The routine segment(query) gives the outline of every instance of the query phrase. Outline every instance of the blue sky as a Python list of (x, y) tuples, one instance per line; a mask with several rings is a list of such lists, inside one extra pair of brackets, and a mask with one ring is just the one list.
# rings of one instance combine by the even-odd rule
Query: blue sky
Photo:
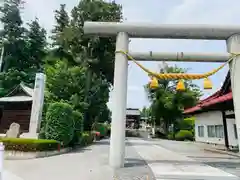
[[(167, 0), (163, 1), (157, 0), (116, 0), (116, 2), (122, 4), (125, 21), (132, 22), (143, 22), (163, 24), (223, 24), (240, 25), (240, 12), (239, 10), (240, 4), (239, 0), (188, 0)], [(173, 40), (132, 39), (130, 45), (130, 51), (141, 51), (145, 52), (150, 51), (160, 51), (174, 52), (178, 51), (189, 52), (225, 52), (226, 48), (225, 41), (190, 40)], [(54, 10), (59, 8), (59, 4), (65, 3), (69, 12), (73, 6), (77, 4), (79, 0), (24, 0), (26, 1), (24, 13), (24, 19), (28, 21), (32, 19), (36, 16), (39, 18), (41, 24), (49, 31), (54, 23)], [(148, 101), (143, 86), (149, 81), (148, 76), (135, 65), (130, 62), (128, 78), (128, 100), (127, 107), (132, 108), (141, 108), (145, 105), (148, 105)], [(208, 63), (177, 63), (180, 67), (189, 68), (191, 73), (203, 73), (211, 70), (220, 64)], [(207, 96), (217, 90), (221, 85), (226, 75), (227, 69), (226, 67), (211, 78), (214, 84), (213, 90), (204, 91), (206, 97)], [(152, 62), (144, 62), (143, 64), (151, 70), (157, 70), (160, 63)], [(202, 87), (202, 81), (196, 81), (195, 83)], [(110, 97), (109, 107), (111, 108), (111, 99)]]

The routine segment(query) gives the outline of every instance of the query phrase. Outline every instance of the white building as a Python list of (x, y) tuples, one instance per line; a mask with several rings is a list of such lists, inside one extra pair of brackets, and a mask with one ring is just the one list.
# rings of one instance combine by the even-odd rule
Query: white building
[(197, 142), (212, 143), (210, 144), (223, 145), (227, 147), (225, 148), (230, 148), (238, 146), (237, 136), (237, 132), (233, 105), (233, 100), (231, 88), (230, 74), (228, 73), (224, 83), (220, 90), (215, 93), (211, 96), (203, 100), (196, 106), (185, 110), (184, 113), (187, 116), (195, 116), (195, 139)]

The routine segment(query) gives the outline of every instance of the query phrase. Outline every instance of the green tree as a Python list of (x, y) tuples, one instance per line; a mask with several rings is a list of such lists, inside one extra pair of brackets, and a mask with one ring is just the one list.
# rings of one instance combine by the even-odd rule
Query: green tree
[(0, 96), (3, 96), (7, 93), (22, 81), (33, 87), (36, 72), (41, 71), (43, 63), (43, 59), (45, 55), (44, 49), (46, 45), (46, 33), (44, 29), (40, 27), (37, 19), (28, 24), (29, 28), (29, 31), (23, 27), (23, 22), (21, 18), (21, 10), (23, 7), (23, 0), (4, 0), (0, 7), (0, 11), (2, 15), (0, 19), (3, 25), (3, 29), (0, 34), (0, 38), (5, 51), (3, 61), (3, 72), (0, 73)]
[[(90, 20), (93, 21), (121, 21), (122, 17), (121, 6), (113, 2), (109, 3), (105, 2), (102, 0), (81, 0), (77, 6), (73, 8), (70, 19), (63, 4), (60, 6), (60, 10), (55, 11), (55, 16), (56, 24), (53, 30), (53, 34), (52, 38), (53, 42), (54, 50), (53, 56), (47, 56), (47, 61), (46, 72), (48, 77), (47, 84), (48, 91), (47, 95), (48, 102), (53, 102), (61, 100), (70, 104), (79, 112), (85, 113), (84, 126), (86, 130), (90, 130), (93, 122), (106, 120), (107, 122), (110, 118), (110, 112), (106, 105), (109, 97), (109, 89), (113, 80), (113, 64), (115, 52), (115, 38), (101, 38), (97, 36), (91, 37), (84, 36), (83, 27), (84, 21)], [(61, 63), (58, 61), (65, 61)]]
[[(102, 0), (99, 1), (95, 0), (91, 1), (87, 0), (81, 0), (77, 6), (73, 8), (71, 16), (71, 20), (70, 25), (72, 32), (73, 36), (70, 44), (72, 53), (75, 58), (76, 62), (85, 66), (88, 67), (87, 80), (85, 92), (87, 97), (90, 95), (90, 97), (85, 99), (89, 107), (85, 111), (85, 119), (84, 123), (85, 129), (90, 129), (93, 122), (98, 121), (103, 121), (99, 119), (104, 117), (109, 116), (109, 111), (106, 105), (108, 100), (109, 92), (109, 87), (113, 81), (114, 64), (115, 46), (115, 38), (104, 38), (96, 36), (92, 37), (88, 37), (83, 33), (83, 29), (84, 21), (113, 21), (117, 22), (121, 21), (122, 17), (121, 6), (113, 2), (105, 2)], [(99, 98), (91, 98), (91, 94), (96, 94), (93, 96)], [(94, 79), (94, 81), (90, 83), (89, 79)], [(99, 87), (100, 84), (100, 89), (94, 87)]]
[[(114, 64), (115, 46), (115, 42), (116, 38), (105, 38), (96, 36), (92, 37), (88, 37), (84, 35), (83, 29), (84, 21), (103, 21), (118, 22), (122, 20), (122, 10), (121, 6), (117, 4), (113, 1), (114, 2), (105, 2), (102, 0), (81, 0), (77, 6), (73, 8), (71, 16), (72, 16), (71, 23), (70, 22), (73, 36), (71, 43), (71, 50), (75, 57), (76, 58), (80, 57), (85, 56), (85, 58), (80, 58), (85, 62), (79, 62), (89, 64), (90, 68), (99, 76), (103, 76), (108, 82), (112, 83), (113, 81)], [(76, 59), (77, 62), (80, 60)], [(91, 59), (91, 61), (88, 60)]]
[(70, 104), (74, 107), (74, 109), (80, 111), (78, 112), (83, 112), (84, 108), (84, 88), (85, 82), (86, 76), (85, 78), (86, 69), (83, 67), (78, 66), (68, 67), (66, 61), (56, 60), (56, 64), (50, 66), (46, 65), (45, 70), (45, 72), (48, 78), (47, 79), (46, 87), (47, 91), (46, 98), (46, 102), (49, 103), (63, 101)]
[(152, 111), (151, 107), (147, 107), (145, 105), (141, 111), (141, 117), (146, 119), (146, 121), (148, 124), (152, 124), (152, 112), (150, 111)]
[(28, 78), (28, 74), (24, 70), (29, 67), (29, 63), (27, 62), (28, 58), (28, 53), (26, 49), (26, 29), (22, 25), (23, 23), (20, 12), (23, 6), (23, 0), (4, 0), (0, 6), (0, 10), (1, 16), (0, 20), (4, 28), (0, 32), (0, 40), (3, 47), (4, 45), (4, 55), (2, 67), (2, 71), (4, 71), (0, 73), (0, 96), (3, 96), (22, 81), (24, 81), (28, 83), (32, 80)]
[[(159, 87), (158, 88), (153, 90), (149, 88), (149, 85), (146, 85), (146, 91), (147, 89), (149, 99), (151, 103), (152, 110), (152, 114), (156, 125), (164, 125), (164, 129), (167, 134), (168, 132), (169, 125), (176, 123), (177, 121), (178, 120), (182, 118), (183, 109), (194, 106), (198, 101), (200, 96), (201, 96), (201, 93), (198, 87), (190, 81), (185, 81), (185, 84), (186, 90), (181, 92), (177, 91), (176, 88), (177, 81), (163, 80), (159, 80), (158, 83), (159, 83)], [(185, 69), (183, 69), (176, 66), (165, 66), (161, 68), (160, 67), (160, 72), (163, 73), (185, 73), (188, 71)]]
[(3, 29), (1, 32), (1, 43), (3, 44), (5, 51), (5, 55), (3, 61), (3, 70), (6, 71), (12, 68), (16, 69), (21, 70), (25, 67), (26, 61), (26, 56), (25, 45), (26, 45), (24, 40), (25, 38), (25, 34), (26, 30), (22, 26), (23, 22), (21, 18), (20, 11), (24, 2), (21, 0), (4, 0), (4, 3), (0, 6), (0, 11), (2, 15), (0, 19), (2, 24), (3, 24)]
[(54, 48), (52, 51), (53, 54), (61, 59), (65, 58), (67, 60), (71, 62), (74, 60), (70, 51), (70, 44), (69, 42), (73, 36), (71, 28), (69, 27), (70, 21), (69, 15), (68, 14), (66, 10), (66, 5), (64, 4), (60, 4), (60, 9), (55, 11), (55, 20), (56, 24), (53, 29), (52, 32), (53, 35), (51, 36), (52, 42), (53, 40), (52, 47)]
[(46, 49), (45, 49), (47, 45), (46, 36), (46, 30), (40, 26), (37, 18), (35, 18), (35, 20), (30, 23), (28, 23), (29, 29), (28, 33), (27, 31), (28, 42), (27, 40), (28, 46), (28, 55), (29, 57), (28, 62), (31, 63), (31, 67), (28, 68), (31, 69), (32, 69), (34, 74), (37, 72), (35, 71), (43, 71), (44, 59), (46, 55)]

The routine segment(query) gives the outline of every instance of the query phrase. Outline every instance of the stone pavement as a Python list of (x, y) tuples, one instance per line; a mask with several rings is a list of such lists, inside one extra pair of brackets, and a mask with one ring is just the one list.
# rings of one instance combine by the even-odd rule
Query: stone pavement
[[(170, 143), (167, 141), (146, 141), (139, 139), (131, 139), (130, 141), (142, 158), (145, 159), (149, 166), (152, 170), (157, 180), (170, 179), (180, 179), (191, 180), (198, 179), (206, 180), (210, 179), (227, 180), (240, 179), (234, 175), (217, 168), (207, 165), (185, 155), (184, 154), (176, 153), (176, 151), (171, 151), (171, 144), (167, 149), (160, 146), (159, 144), (163, 144)], [(181, 146), (177, 147), (181, 149)]]
[(239, 178), (231, 173), (233, 172), (220, 168), (215, 168), (203, 163), (196, 158), (201, 151), (199, 147), (195, 146), (191, 143), (187, 144), (183, 142), (166, 141), (158, 140), (146, 140), (133, 138), (129, 138), (126, 142), (126, 149), (125, 168), (120, 169), (115, 171), (108, 166), (108, 162), (109, 140), (103, 140), (93, 145), (80, 150), (66, 154), (45, 158), (26, 160), (5, 160), (4, 167), (6, 172), (10, 172), (16, 175), (16, 177), (2, 179), (6, 180), (64, 180), (68, 179), (75, 180), (157, 180), (177, 179), (180, 180), (196, 179), (201, 180), (213, 179), (222, 180), (220, 179), (228, 180), (237, 179)]
[(227, 154), (222, 154), (206, 151), (205, 152), (205, 148), (201, 145), (200, 147), (198, 143), (190, 142), (169, 141), (167, 140), (151, 140), (153, 144), (163, 147), (163, 148), (168, 149), (182, 155), (186, 156), (204, 164), (220, 169), (231, 174), (233, 174), (239, 177), (240, 177), (240, 159), (239, 157), (235, 157)]
[(2, 179), (0, 180), (23, 180), (23, 179), (6, 170), (4, 170), (2, 175)]
[[(131, 180), (136, 179), (141, 180), (146, 180), (148, 175), (150, 180), (154, 179), (151, 169), (147, 165), (144, 161), (138, 154), (133, 147), (127, 144), (126, 149), (126, 159), (125, 168), (114, 171), (108, 166), (108, 162), (109, 140), (103, 140), (93, 145), (77, 151), (62, 155), (45, 158), (34, 159), (28, 160), (6, 160), (4, 164), (4, 168), (13, 173), (24, 180), (65, 180), (69, 179), (74, 180), (114, 180), (114, 176), (116, 180)], [(141, 166), (135, 166), (136, 162), (141, 162)]]

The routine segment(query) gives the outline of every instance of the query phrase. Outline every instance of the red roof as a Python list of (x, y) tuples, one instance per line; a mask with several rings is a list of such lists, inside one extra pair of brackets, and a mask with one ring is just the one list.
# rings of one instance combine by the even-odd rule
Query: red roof
[(232, 92), (230, 92), (226, 94), (218, 97), (216, 98), (214, 98), (210, 101), (208, 101), (202, 104), (201, 106), (203, 107), (207, 107), (211, 105), (219, 103), (228, 101), (233, 99)]
[(213, 95), (201, 101), (200, 102), (199, 104), (191, 108), (186, 109), (184, 112), (184, 114), (187, 114), (196, 112), (202, 110), (204, 108), (206, 108), (212, 105), (213, 105), (224, 102), (228, 101), (233, 99), (232, 92), (230, 92), (226, 94), (221, 96), (215, 96)]
[[(227, 92), (224, 90), (223, 86), (219, 91), (215, 92), (214, 94), (199, 102), (196, 106), (189, 108), (184, 111), (184, 114), (188, 114), (193, 113), (199, 111), (200, 111), (204, 108), (206, 108), (213, 105), (224, 102), (228, 101), (233, 100), (232, 94), (231, 90)], [(225, 80), (225, 82), (230, 78), (229, 73)]]

